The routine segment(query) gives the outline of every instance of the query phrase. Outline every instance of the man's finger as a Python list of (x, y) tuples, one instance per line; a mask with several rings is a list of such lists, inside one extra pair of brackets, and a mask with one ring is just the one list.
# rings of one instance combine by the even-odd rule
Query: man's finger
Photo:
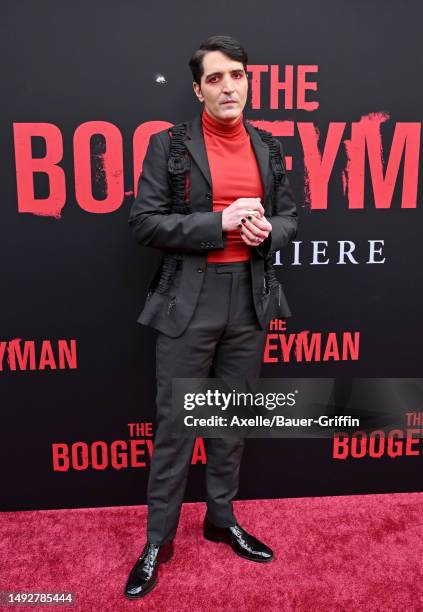
[(272, 226), (271, 225), (265, 217), (261, 218), (255, 217), (257, 216), (253, 216), (250, 220), (251, 222), (259, 228), (263, 230), (268, 232), (272, 230)]
[(251, 200), (248, 204), (247, 209), (255, 210), (259, 212), (261, 217), (264, 213), (264, 209), (259, 199), (253, 200), (255, 199), (251, 199)]
[(256, 217), (259, 218), (260, 218), (260, 212), (257, 210), (251, 209), (249, 209), (245, 212), (247, 212), (247, 215), (251, 215)]
[(252, 245), (256, 245), (261, 243), (265, 238), (267, 236), (261, 236), (254, 233), (247, 227), (244, 225), (241, 231), (242, 232), (242, 236), (246, 236), (251, 242)]
[(245, 243), (249, 246), (257, 246), (262, 242), (255, 239), (254, 240), (250, 240), (246, 235), (244, 231), (241, 235), (241, 237)]
[(266, 239), (268, 235), (268, 231), (262, 229), (253, 223), (249, 220), (247, 220), (241, 225), (248, 230), (252, 237), (258, 237), (262, 239)]

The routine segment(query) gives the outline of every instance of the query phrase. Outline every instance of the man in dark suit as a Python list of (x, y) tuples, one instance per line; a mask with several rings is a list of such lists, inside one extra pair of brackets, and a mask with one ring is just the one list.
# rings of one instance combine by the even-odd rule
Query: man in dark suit
[[(297, 228), (296, 206), (285, 170), (283, 148), (276, 139), (270, 139), (270, 149), (258, 130), (244, 120), (243, 113), (248, 91), (247, 54), (238, 42), (229, 36), (214, 36), (203, 43), (190, 60), (194, 92), (203, 106), (202, 113), (184, 124), (182, 148), (188, 161), (184, 197), (179, 207), (175, 208), (170, 171), (171, 138), (176, 138), (176, 127), (151, 136), (129, 221), (135, 237), (140, 244), (163, 250), (164, 258), (150, 285), (146, 304), (137, 322), (156, 328), (157, 424), (147, 492), (148, 507), (147, 542), (130, 573), (125, 589), (127, 598), (141, 598), (156, 585), (159, 564), (171, 558), (195, 439), (172, 437), (172, 378), (206, 378), (213, 374), (216, 378), (259, 377), (268, 323), (271, 318), (291, 316), (282, 288), (269, 264), (274, 253), (294, 238)], [(244, 442), (242, 438), (204, 438), (207, 455), (206, 473), (207, 509), (203, 527), (205, 539), (215, 542), (225, 542), (238, 555), (249, 560), (265, 562), (273, 559), (273, 550), (241, 528), (233, 513), (232, 501), (238, 490), (238, 477)], [(280, 172), (278, 181), (275, 177), (275, 163)]]

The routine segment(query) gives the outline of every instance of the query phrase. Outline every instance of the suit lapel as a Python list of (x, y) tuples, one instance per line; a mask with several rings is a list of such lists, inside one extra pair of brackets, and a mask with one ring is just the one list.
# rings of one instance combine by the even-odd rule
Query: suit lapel
[(204, 140), (201, 121), (201, 113), (200, 113), (187, 123), (187, 131), (185, 143), (190, 154), (197, 164), (207, 181), (211, 190), (211, 175)]
[(244, 120), (244, 126), (250, 135), (250, 139), (256, 156), (263, 185), (265, 198), (266, 196), (268, 185), (269, 161), (269, 150), (267, 145), (262, 140), (255, 128), (248, 122)]
[[(200, 113), (187, 123), (187, 131), (185, 143), (190, 154), (197, 164), (208, 183), (211, 191), (212, 187), (211, 176), (203, 134), (201, 118), (201, 113)], [(250, 136), (252, 146), (256, 156), (264, 188), (264, 193), (266, 198), (268, 185), (269, 163), (269, 151), (267, 146), (263, 141), (253, 126), (244, 119), (244, 125)]]

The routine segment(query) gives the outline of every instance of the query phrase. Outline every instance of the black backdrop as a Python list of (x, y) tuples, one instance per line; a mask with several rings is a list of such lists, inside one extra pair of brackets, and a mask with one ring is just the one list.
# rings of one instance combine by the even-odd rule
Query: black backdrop
[[(319, 101), (316, 111), (303, 110), (284, 107), (284, 91), (279, 92), (279, 108), (270, 108), (269, 73), (262, 73), (261, 108), (252, 109), (250, 99), (243, 113), (253, 121), (292, 122), (293, 134), (282, 139), (286, 156), (292, 157), (291, 183), (299, 205), (301, 265), (292, 265), (293, 246), (281, 255), (284, 266), (276, 266), (295, 316), (287, 324), (287, 333), (360, 333), (359, 359), (297, 361), (265, 363), (262, 375), (272, 377), (419, 377), (422, 371), (421, 342), (422, 282), (421, 189), (414, 208), (401, 207), (402, 162), (390, 208), (377, 210), (367, 161), (363, 209), (351, 210), (342, 184), (348, 159), (342, 142), (330, 177), (327, 210), (319, 210), (308, 201), (303, 148), (297, 123), (313, 123), (320, 132), (319, 149), (323, 149), (330, 122), (346, 122), (342, 141), (351, 137), (351, 124), (375, 112), (389, 115), (381, 125), (385, 169), (397, 122), (420, 124), (423, 112), (422, 57), (416, 50), (422, 15), (417, 1), (400, 8), (392, 2), (278, 2), (148, 3), (129, 1), (74, 2), (2, 2), (0, 23), (1, 77), (0, 153), (2, 298), (2, 370), (0, 376), (2, 407), (2, 510), (144, 504), (149, 465), (116, 469), (109, 464), (104, 469), (54, 470), (53, 445), (102, 442), (109, 451), (114, 440), (130, 441), (129, 423), (154, 422), (154, 332), (135, 323), (158, 255), (136, 244), (127, 223), (134, 187), (133, 135), (138, 126), (151, 121), (176, 123), (201, 111), (192, 89), (188, 60), (195, 47), (210, 34), (231, 34), (247, 48), (250, 65), (278, 65), (281, 81), (286, 65), (319, 67), (306, 78), (317, 83), (317, 91), (307, 91), (306, 99)], [(421, 457), (333, 460), (331, 439), (248, 440), (242, 466), (239, 499), (421, 490)], [(89, 212), (78, 204), (75, 188), (74, 134), (80, 125), (94, 121), (111, 123), (122, 134), (124, 197), (113, 212)], [(27, 168), (19, 162), (19, 125), (53, 123), (64, 144), (59, 166), (65, 171), (66, 201), (56, 217), (39, 203), (37, 213), (23, 212), (17, 186)], [(58, 340), (75, 340), (77, 367), (38, 368), (42, 341), (50, 342), (56, 357)], [(105, 143), (98, 136), (92, 139), (92, 193), (98, 201), (105, 197), (101, 158)], [(10, 351), (33, 340), (37, 368), (10, 367)], [(192, 465), (185, 500), (195, 501), (203, 499), (203, 464)], [(353, 241), (357, 263), (338, 264), (339, 240)], [(312, 241), (327, 241), (326, 264), (312, 265)], [(49, 196), (49, 182), (45, 173), (33, 175), (36, 199)], [(368, 264), (368, 240), (381, 241), (383, 264)], [(43, 157), (48, 149), (42, 137), (32, 138), (32, 156)]]

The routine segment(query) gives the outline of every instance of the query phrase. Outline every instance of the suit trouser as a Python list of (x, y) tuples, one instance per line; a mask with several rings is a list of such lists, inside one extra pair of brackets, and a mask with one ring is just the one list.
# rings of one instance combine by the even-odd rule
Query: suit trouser
[[(172, 378), (243, 377), (259, 378), (267, 330), (261, 330), (254, 308), (249, 262), (207, 264), (202, 288), (195, 311), (188, 327), (181, 336), (173, 339), (159, 332), (156, 345), (157, 413), (157, 423), (147, 491), (148, 514), (147, 527), (147, 539), (156, 545), (173, 540), (177, 530), (195, 438), (172, 438)], [(244, 445), (244, 438), (203, 438), (207, 455), (206, 468), (207, 516), (217, 526), (226, 527), (236, 524), (231, 501), (238, 492), (239, 472)]]

